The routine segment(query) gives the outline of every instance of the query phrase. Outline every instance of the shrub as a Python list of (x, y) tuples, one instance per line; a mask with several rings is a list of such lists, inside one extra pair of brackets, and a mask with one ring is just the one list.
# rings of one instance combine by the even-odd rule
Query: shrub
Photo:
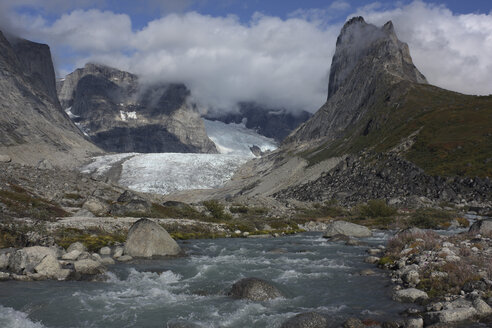
[[(440, 238), (438, 234), (432, 231), (426, 231), (422, 232), (403, 232), (398, 234), (392, 238), (388, 242), (387, 249), (387, 253), (393, 255), (397, 255), (404, 249), (412, 244), (417, 247), (421, 250), (434, 250), (440, 247)], [(417, 239), (421, 239), (418, 242)]]
[(212, 217), (213, 218), (220, 221), (228, 221), (232, 219), (231, 215), (224, 212), (225, 209), (223, 205), (219, 202), (216, 200), (208, 200), (210, 201), (205, 201), (202, 203), (205, 207), (210, 213)]
[(455, 212), (443, 210), (428, 208), (422, 208), (415, 211), (411, 216), (409, 221), (409, 225), (415, 227), (426, 229), (437, 229), (449, 226), (449, 222), (454, 219), (457, 219), (457, 216)]
[(385, 217), (389, 217), (394, 215), (398, 212), (394, 207), (388, 206), (384, 200), (369, 200), (366, 205), (358, 205), (358, 211), (360, 216), (372, 218)]

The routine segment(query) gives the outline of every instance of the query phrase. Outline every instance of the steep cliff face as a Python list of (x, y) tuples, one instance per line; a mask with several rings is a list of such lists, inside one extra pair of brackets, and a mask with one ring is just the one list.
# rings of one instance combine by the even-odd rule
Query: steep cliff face
[(19, 39), (7, 40), (0, 31), (0, 153), (7, 154), (16, 161), (31, 164), (35, 164), (42, 159), (47, 159), (54, 164), (73, 166), (85, 157), (102, 151), (88, 141), (62, 110), (56, 95), (54, 71), (49, 46)]
[(95, 143), (107, 151), (122, 152), (186, 152), (217, 153), (215, 146), (207, 136), (203, 121), (198, 113), (186, 102), (191, 92), (182, 84), (164, 84), (142, 85), (136, 75), (105, 66), (90, 63), (68, 75), (58, 86), (60, 101), (83, 131), (88, 134)]
[[(372, 106), (382, 97), (388, 97), (388, 89), (392, 86), (402, 82), (421, 83), (427, 83), (426, 79), (413, 64), (407, 44), (398, 40), (391, 22), (387, 23), (381, 28), (366, 23), (362, 17), (354, 17), (344, 25), (338, 38), (335, 54), (333, 58), (330, 73), (328, 92), (328, 100), (309, 121), (304, 124), (288, 138), (287, 142), (302, 142), (320, 139), (333, 139), (339, 137), (351, 125), (357, 124)], [(411, 83), (402, 83), (400, 93), (404, 93)]]

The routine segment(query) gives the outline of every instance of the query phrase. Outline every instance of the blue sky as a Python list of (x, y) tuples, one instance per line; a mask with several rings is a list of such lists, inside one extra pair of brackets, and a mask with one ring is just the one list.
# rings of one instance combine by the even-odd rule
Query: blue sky
[(383, 1), (337, 0), (272, 1), (200, 0), (0, 0), (0, 30), (51, 46), (57, 74), (61, 77), (90, 61), (101, 63), (138, 74), (146, 82), (185, 82), (191, 90), (193, 97), (204, 107), (231, 109), (239, 101), (259, 101), (271, 106), (316, 111), (326, 99), (329, 68), (335, 48), (336, 38), (346, 19), (354, 15), (363, 15), (367, 22), (380, 26), (392, 19), (399, 38), (408, 43), (414, 62), (431, 83), (455, 91), (471, 94), (492, 94), (492, 5), (490, 1), (426, 0)]

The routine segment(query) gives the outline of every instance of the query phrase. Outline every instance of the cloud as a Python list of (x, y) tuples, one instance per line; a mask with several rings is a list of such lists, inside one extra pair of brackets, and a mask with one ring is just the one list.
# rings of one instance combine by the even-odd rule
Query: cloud
[[(328, 8), (299, 11), (283, 19), (256, 13), (248, 23), (241, 22), (236, 16), (215, 17), (192, 12), (168, 15), (151, 21), (141, 29), (134, 29), (129, 15), (101, 9), (76, 10), (63, 14), (53, 21), (46, 21), (42, 15), (16, 14), (11, 22), (24, 37), (49, 43), (58, 61), (73, 68), (82, 66), (91, 60), (140, 74), (145, 81), (183, 82), (191, 89), (194, 99), (204, 107), (233, 110), (238, 101), (258, 101), (270, 106), (315, 112), (326, 100), (328, 73), (338, 34), (343, 22), (333, 23), (331, 14), (337, 12), (346, 14), (348, 2), (336, 1)], [(397, 33), (401, 40), (408, 43), (416, 65), (431, 83), (460, 92), (475, 94), (488, 94), (492, 92), (492, 16), (483, 14), (456, 15), (445, 7), (415, 1), (410, 4), (389, 7), (385, 4), (373, 3), (355, 11), (353, 15), (363, 15), (367, 21), (380, 26), (389, 20), (393, 20)]]
[(470, 14), (456, 15), (444, 6), (440, 5), (427, 4), (421, 1), (415, 1), (411, 4), (390, 10), (381, 11), (376, 8), (365, 8), (355, 13), (364, 16), (366, 21), (382, 26), (388, 19), (393, 21), (398, 37), (409, 44), (410, 50), (414, 63), (427, 78), (430, 83), (451, 90), (469, 94), (492, 94), (492, 14)]

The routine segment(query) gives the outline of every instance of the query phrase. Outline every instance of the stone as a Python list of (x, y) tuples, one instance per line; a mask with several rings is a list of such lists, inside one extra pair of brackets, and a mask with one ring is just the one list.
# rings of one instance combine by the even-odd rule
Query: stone
[(280, 328), (327, 328), (330, 322), (322, 315), (318, 313), (314, 312), (308, 312), (306, 313), (302, 313), (295, 316), (289, 319), (282, 324)]
[(478, 298), (474, 300), (473, 301), (473, 306), (477, 312), (478, 315), (481, 316), (487, 316), (492, 314), (492, 308), (483, 300), (479, 298)]
[(365, 269), (361, 271), (360, 274), (360, 275), (365, 276), (375, 275), (377, 273), (374, 270), (370, 269)]
[(52, 170), (53, 168), (53, 164), (52, 166), (51, 162), (46, 159), (42, 159), (42, 160), (38, 162), (37, 167), (38, 169), (43, 170)]
[(492, 219), (485, 219), (481, 220), (478, 220), (472, 224), (470, 228), (469, 227), (469, 232), (476, 235), (476, 234), (480, 234), (486, 236), (492, 236)]
[(380, 249), (374, 248), (372, 249), (368, 249), (367, 252), (369, 255), (374, 256), (375, 256), (381, 253), (383, 251)]
[(393, 299), (399, 302), (411, 303), (428, 299), (428, 296), (426, 292), (419, 290), (415, 288), (410, 288), (406, 289), (402, 289), (395, 292), (393, 296)]
[(7, 268), (9, 264), (9, 260), (11, 255), (11, 252), (10, 251), (0, 252), (0, 270), (3, 270)]
[(121, 262), (127, 262), (133, 260), (133, 257), (128, 255), (124, 255), (122, 256), (117, 258), (118, 261)]
[(402, 275), (402, 279), (405, 283), (413, 285), (417, 285), (420, 281), (418, 272), (414, 270), (411, 270), (406, 272)]
[(129, 231), (125, 245), (125, 253), (133, 257), (143, 257), (148, 258), (154, 256), (179, 255), (182, 252), (179, 246), (164, 228), (149, 219), (140, 219), (132, 225)]
[(8, 163), (12, 161), (10, 160), (12, 160), (10, 156), (6, 155), (0, 154), (0, 163)]
[(74, 263), (74, 267), (76, 272), (81, 274), (92, 275), (101, 274), (105, 272), (106, 270), (104, 266), (100, 263), (96, 261), (89, 259), (85, 259), (83, 260), (79, 260), (75, 262)]
[(10, 279), (10, 274), (6, 272), (0, 272), (0, 281), (5, 281)]
[(101, 263), (104, 265), (114, 265), (115, 263), (115, 262), (112, 258), (108, 256), (105, 256), (101, 258)]
[(106, 255), (111, 255), (111, 248), (106, 246), (107, 247), (103, 247), (99, 250), (99, 254), (103, 256)]
[(85, 209), (97, 216), (102, 216), (107, 214), (109, 210), (109, 206), (101, 200), (98, 200), (100, 199), (94, 197), (90, 197), (90, 198), (86, 200), (82, 206), (82, 209)]
[(82, 208), (76, 212), (71, 216), (76, 217), (95, 217), (95, 215), (91, 212), (88, 210), (84, 208)]
[(231, 291), (228, 294), (234, 298), (241, 299), (248, 299), (254, 301), (265, 301), (281, 297), (283, 296), (281, 292), (274, 286), (270, 283), (264, 280), (257, 278), (245, 278), (240, 280), (233, 284)]
[(80, 251), (78, 252), (82, 253), (88, 250), (87, 249), (83, 243), (79, 242), (74, 242), (76, 243), (72, 243), (67, 249), (67, 253), (69, 253), (75, 250)]
[(373, 256), (369, 256), (364, 259), (364, 262), (374, 264), (378, 263), (380, 259), (381, 258)]
[(127, 190), (121, 194), (117, 200), (117, 203), (112, 204), (110, 210), (112, 215), (120, 216), (124, 216), (130, 213), (141, 213), (142, 215), (146, 213), (151, 209), (152, 205), (151, 203), (142, 197), (131, 191)]
[(9, 263), (9, 268), (12, 272), (17, 273), (21, 273), (32, 272), (35, 266), (39, 264), (43, 258), (47, 255), (51, 255), (56, 258), (58, 257), (58, 250), (54, 248), (49, 247), (37, 246), (33, 246), (17, 250), (10, 256)]
[(114, 250), (114, 252), (113, 257), (116, 258), (123, 256), (124, 250), (124, 248), (120, 246), (117, 246)]
[(64, 260), (71, 261), (75, 261), (80, 256), (82, 252), (80, 250), (74, 249), (73, 250), (63, 255), (62, 258)]
[(49, 254), (45, 256), (42, 261), (33, 269), (38, 273), (42, 279), (51, 279), (64, 280), (68, 277), (70, 273), (70, 269), (62, 269), (62, 267), (58, 261), (54, 256)]
[(349, 318), (349, 319), (345, 321), (342, 325), (342, 328), (365, 328), (365, 326), (362, 322), (362, 321), (356, 318)]
[(424, 324), (424, 322), (422, 318), (407, 318), (405, 322), (405, 328), (423, 328)]
[(426, 326), (431, 324), (438, 323), (452, 323), (464, 321), (470, 319), (477, 314), (476, 310), (472, 307), (467, 308), (463, 308), (445, 309), (447, 310), (428, 312), (424, 313), (424, 323)]
[(323, 236), (327, 238), (340, 234), (351, 237), (368, 237), (372, 235), (372, 233), (370, 229), (364, 226), (359, 225), (344, 221), (336, 221), (329, 223), (326, 231)]

